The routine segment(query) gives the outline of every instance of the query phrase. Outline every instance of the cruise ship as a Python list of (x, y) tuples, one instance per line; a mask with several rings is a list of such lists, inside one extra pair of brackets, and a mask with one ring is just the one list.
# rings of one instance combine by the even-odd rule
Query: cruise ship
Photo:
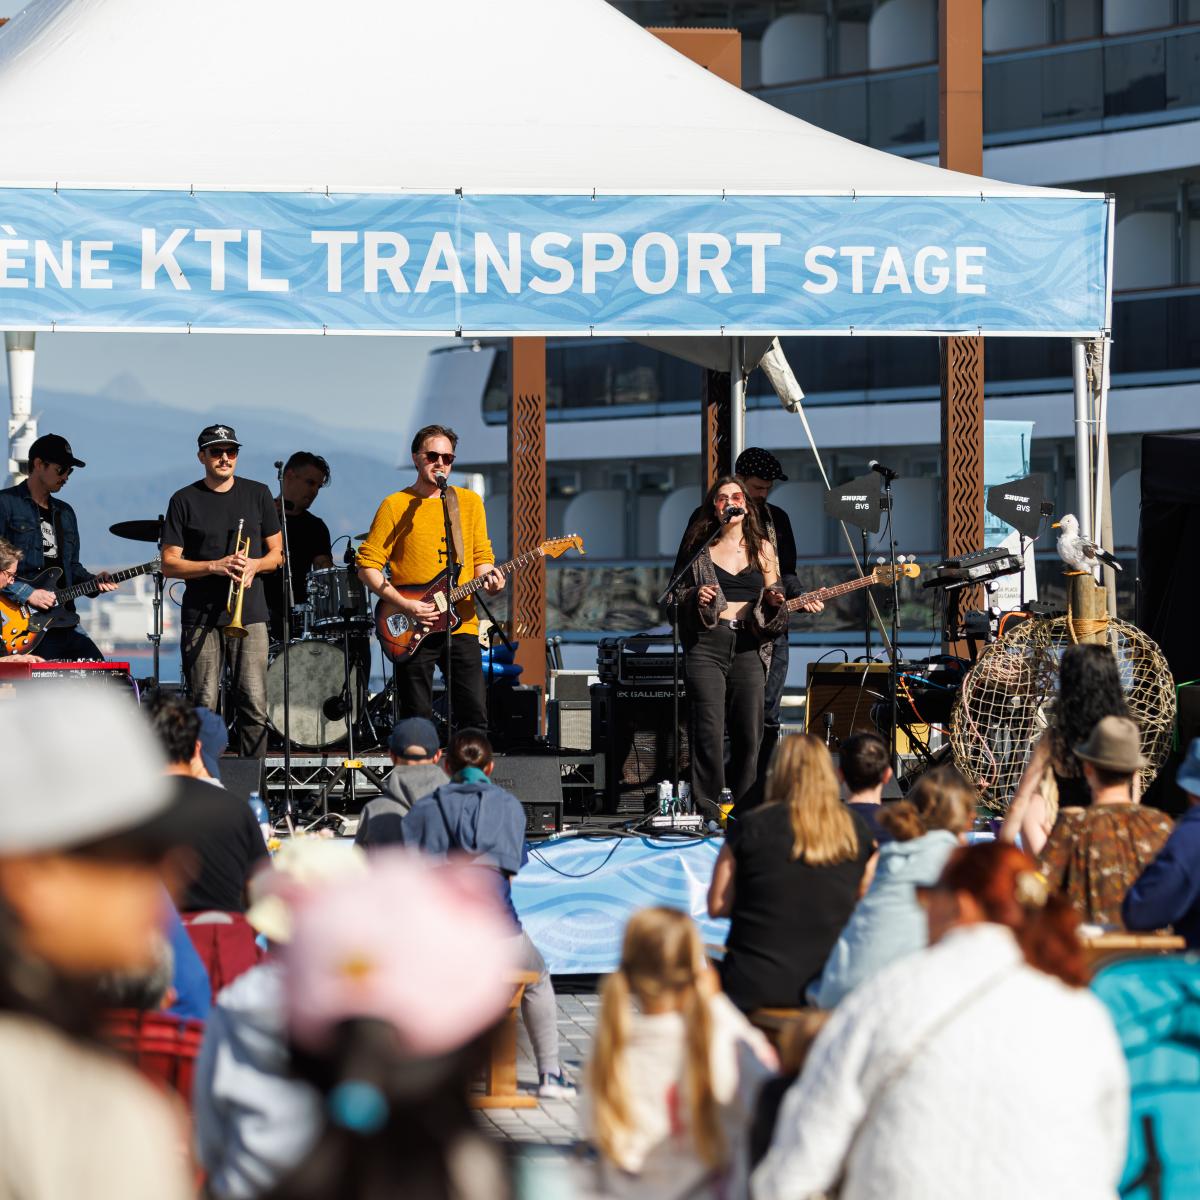
[[(1200, 0), (985, 0), (984, 173), (992, 178), (1116, 195), (1117, 218), (1109, 435), (1115, 547), (1126, 564), (1118, 598), (1121, 616), (1133, 616), (1141, 434), (1200, 429)], [(700, 490), (700, 369), (640, 344), (613, 339), (561, 339), (548, 342), (548, 533), (582, 533), (588, 559), (553, 562), (548, 572), (549, 632), (562, 638), (566, 666), (590, 667), (598, 637), (662, 627), (655, 603)], [(934, 0), (614, 0), (615, 6), (645, 26), (724, 26), (741, 30), (744, 86), (768, 103), (838, 134), (896, 154), (936, 163), (938, 127), (937, 10)], [(835, 483), (863, 474), (873, 458), (899, 471), (892, 510), (897, 548), (927, 564), (939, 557), (939, 343), (932, 338), (809, 338), (783, 340), (826, 471)], [(1075, 491), (1070, 342), (1062, 339), (996, 338), (985, 343), (988, 484), (1032, 471), (1044, 475), (1055, 514), (1070, 511)], [(437, 349), (429, 357), (412, 425), (438, 420), (460, 432), (460, 464), (478, 477), (498, 554), (506, 550), (509, 345), (485, 339)], [(770, 447), (789, 476), (771, 495), (794, 522), (803, 581), (819, 587), (855, 574), (842, 533), (823, 513), (824, 484), (798, 417), (783, 409), (760, 370), (748, 379), (746, 444)], [(880, 635), (865, 633), (865, 603), (858, 597), (793, 621), (790, 688), (802, 687), (808, 661), (881, 652)], [(938, 649), (942, 620), (934, 592), (910, 582), (901, 596), (902, 646), (910, 659)], [(1035, 546), (1043, 599), (1062, 594), (1059, 568), (1049, 530)], [(871, 562), (883, 551), (881, 536), (867, 547)]]

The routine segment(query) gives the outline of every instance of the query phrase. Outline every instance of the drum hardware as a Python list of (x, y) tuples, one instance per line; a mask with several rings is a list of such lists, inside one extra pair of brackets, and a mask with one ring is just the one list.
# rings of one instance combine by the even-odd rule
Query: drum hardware
[[(161, 568), (153, 574), (154, 584), (154, 594), (152, 604), (152, 630), (147, 636), (152, 646), (152, 675), (155, 689), (160, 681), (160, 655), (164, 624), (164, 609), (163, 600), (165, 585), (165, 578)], [(160, 564), (162, 556), (162, 538), (165, 520), (161, 513), (155, 520), (130, 520), (113, 524), (108, 529), (113, 535), (129, 540), (150, 542), (157, 545)]]

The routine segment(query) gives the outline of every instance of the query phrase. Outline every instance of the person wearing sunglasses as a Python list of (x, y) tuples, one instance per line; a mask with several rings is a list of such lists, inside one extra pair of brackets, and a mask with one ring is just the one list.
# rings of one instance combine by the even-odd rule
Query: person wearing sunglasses
[[(269, 645), (267, 604), (261, 577), (278, 569), (282, 563), (282, 532), (271, 490), (263, 483), (236, 476), (241, 445), (232, 426), (213, 423), (199, 433), (197, 455), (205, 476), (174, 493), (169, 503), (163, 532), (163, 575), (185, 581), (180, 621), (183, 671), (194, 704), (217, 711), (223, 667), (228, 662), (231, 676), (223, 716), (236, 719), (236, 735), (230, 739), (241, 757), (265, 757), (268, 724), (266, 686)], [(226, 638), (223, 631), (230, 618), (226, 610), (231, 581), (240, 579), (245, 587), (242, 612), (245, 637)], [(238, 526), (250, 545), (247, 554), (236, 553)]]
[[(28, 475), (23, 481), (0, 492), (0, 536), (20, 550), (20, 572), (23, 576), (0, 586), (6, 598), (39, 610), (54, 608), (57, 603), (56, 592), (29, 582), (52, 567), (62, 571), (57, 585), (67, 587), (93, 581), (98, 592), (109, 592), (117, 587), (108, 572), (91, 573), (81, 565), (78, 521), (72, 506), (58, 498), (74, 469), (87, 465), (75, 456), (68, 441), (59, 434), (44, 434), (32, 443), (28, 452)], [(80, 628), (73, 600), (63, 605), (36, 646), (38, 656), (52, 660), (83, 659), (97, 661), (105, 657)]]
[[(405, 488), (388, 496), (379, 506), (365, 541), (360, 545), (357, 558), (359, 576), (369, 590), (417, 622), (431, 622), (438, 614), (434, 604), (406, 598), (393, 587), (431, 582), (445, 569), (447, 552), (441, 490), (453, 467), (458, 436), (452, 429), (436, 424), (421, 428), (410, 445), (417, 478)], [(444, 673), (449, 662), (453, 721), (456, 728), (487, 728), (486, 697), (478, 636), (478, 619), (470, 596), (455, 606), (462, 623), (451, 635), (441, 632), (426, 637), (412, 656), (397, 666), (400, 719), (417, 716), (433, 719), (432, 682), (435, 662)], [(493, 595), (504, 587), (504, 577), (495, 570), (482, 499), (471, 489), (447, 485), (460, 582), (485, 577), (484, 590)]]

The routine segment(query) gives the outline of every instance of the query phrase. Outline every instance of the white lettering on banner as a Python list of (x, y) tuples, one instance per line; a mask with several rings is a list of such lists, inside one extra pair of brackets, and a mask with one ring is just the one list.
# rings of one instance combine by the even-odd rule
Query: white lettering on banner
[[(664, 294), (672, 289), (678, 281), (679, 261), (678, 247), (674, 239), (666, 233), (647, 233), (638, 238), (633, 247), (632, 260), (632, 270), (634, 281), (639, 290), (652, 295)], [(651, 280), (647, 271), (647, 256), (652, 246), (661, 249), (663, 258), (662, 275), (658, 280)]]
[(416, 293), (427, 293), (432, 283), (439, 282), (451, 283), (455, 291), (460, 293), (469, 291), (462, 271), (457, 250), (448, 231), (439, 231), (434, 233), (415, 288)]
[(62, 241), (61, 258), (57, 257), (48, 242), (39, 238), (35, 243), (35, 288), (45, 288), (47, 269), (52, 274), (60, 287), (69, 289), (72, 285), (73, 261), (73, 244), (71, 240)]
[(735, 241), (738, 246), (749, 246), (751, 250), (751, 290), (753, 294), (763, 294), (766, 289), (766, 266), (765, 251), (767, 247), (782, 245), (782, 235), (778, 233), (760, 232), (751, 231), (737, 234)]
[(811, 279), (802, 284), (804, 289), (813, 294), (828, 294), (836, 289), (838, 281), (837, 271), (824, 259), (832, 259), (836, 253), (834, 247), (820, 245), (810, 247), (805, 254), (805, 268), (812, 274), (821, 276), (821, 283)]
[(958, 246), (956, 250), (956, 291), (960, 294), (986, 294), (986, 287), (982, 281), (975, 282), (976, 278), (982, 275), (983, 264), (970, 262), (974, 258), (982, 258), (986, 256), (986, 247), (972, 246)]
[(546, 294), (560, 294), (570, 289), (574, 279), (574, 268), (569, 260), (561, 256), (548, 253), (550, 247), (565, 249), (570, 245), (572, 239), (566, 234), (559, 232), (546, 232), (537, 235), (533, 238), (530, 249), (530, 256), (537, 266), (558, 272), (558, 279), (554, 282), (536, 276), (530, 280), (530, 287), (539, 292)]
[[(627, 254), (625, 240), (617, 234), (604, 232), (588, 232), (583, 234), (582, 245), (582, 266), (581, 270), (582, 290), (584, 294), (594, 294), (596, 290), (596, 274), (614, 272), (624, 264)], [(602, 247), (611, 252), (605, 257), (598, 257), (597, 250)]]
[(326, 246), (327, 252), (326, 274), (327, 278), (327, 291), (339, 294), (342, 290), (342, 246), (356, 244), (358, 240), (358, 232), (349, 230), (316, 230), (311, 233), (311, 239), (314, 244)]
[(109, 259), (94, 257), (97, 252), (112, 252), (114, 245), (113, 241), (91, 240), (81, 240), (80, 245), (79, 278), (81, 288), (86, 290), (97, 289), (112, 289), (113, 280), (97, 278), (95, 273), (109, 270), (110, 263)]
[(0, 240), (0, 288), (28, 288), (29, 279), (11, 276), (9, 271), (25, 269), (26, 260), (24, 256), (14, 257), (15, 252), (28, 250), (28, 240), (22, 239), (5, 238)]
[(874, 257), (876, 250), (874, 246), (842, 246), (839, 252), (842, 257), (849, 257), (851, 261), (851, 289), (853, 293), (860, 295), (863, 291), (863, 262), (866, 257)]
[(226, 283), (226, 245), (240, 243), (242, 234), (240, 229), (216, 228), (212, 229), (196, 229), (193, 234), (193, 239), (200, 244), (210, 244), (210, 286), (212, 291), (224, 291)]
[(522, 277), (521, 234), (514, 232), (507, 233), (507, 261), (503, 258), (491, 235), (484, 232), (476, 232), (475, 237), (475, 292), (486, 295), (488, 288), (488, 271), (491, 266), (508, 294), (517, 294), (521, 291)]
[[(723, 294), (730, 294), (732, 290), (725, 275), (723, 268), (729, 264), (733, 252), (728, 238), (716, 233), (688, 233), (687, 238), (687, 293), (698, 294), (701, 290), (700, 277), (702, 272), (708, 274), (716, 291)], [(704, 251), (707, 247), (717, 251), (712, 257), (705, 257)]]
[(889, 286), (898, 287), (903, 293), (910, 294), (912, 290), (899, 247), (889, 246), (885, 250), (881, 266), (872, 289), (873, 294), (880, 294)]
[(938, 294), (946, 289), (950, 280), (950, 269), (945, 266), (934, 267), (930, 273), (927, 265), (930, 259), (935, 258), (945, 263), (948, 256), (943, 248), (936, 246), (925, 246), (918, 251), (914, 260), (914, 281), (918, 290), (926, 294)]
[(248, 259), (247, 270), (247, 290), (253, 292), (257, 291), (270, 292), (286, 292), (290, 290), (290, 281), (284, 277), (271, 278), (263, 276), (262, 259), (262, 230), (247, 230)]
[[(408, 293), (410, 289), (401, 269), (409, 258), (410, 248), (408, 241), (403, 235), (391, 232), (365, 232), (364, 237), (364, 292), (374, 293), (379, 291), (379, 271), (386, 272), (393, 289), (396, 293)], [(381, 253), (385, 247), (393, 252), (386, 256)]]
[(191, 290), (191, 285), (175, 257), (175, 252), (190, 230), (185, 227), (174, 229), (161, 246), (157, 247), (157, 230), (145, 227), (141, 231), (141, 286), (143, 290), (153, 290), (157, 287), (156, 277), (159, 270), (163, 269), (176, 290)]

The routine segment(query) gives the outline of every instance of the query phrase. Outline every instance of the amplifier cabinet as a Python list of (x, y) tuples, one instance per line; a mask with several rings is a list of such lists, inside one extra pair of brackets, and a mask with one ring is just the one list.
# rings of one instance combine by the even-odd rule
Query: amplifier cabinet
[[(605, 759), (604, 811), (609, 814), (632, 813), (640, 815), (651, 810), (657, 802), (657, 782), (671, 777), (674, 752), (672, 733), (673, 691), (670, 684), (621, 685), (600, 683), (591, 687), (591, 747), (594, 753), (604, 752)], [(688, 746), (686, 692), (681, 686), (677, 735), (680, 779), (687, 779), (690, 767), (690, 758)]]
[(591, 752), (592, 746), (591, 699), (587, 698), (581, 701), (557, 699), (548, 701), (548, 730), (550, 745), (560, 750), (582, 752)]
[[(804, 730), (824, 739), (826, 735), (826, 713), (833, 716), (831, 735), (838, 744), (856, 732), (875, 732), (889, 742), (887, 730), (890, 726), (890, 692), (889, 663), (810, 663), (808, 667)], [(911, 749), (907, 732), (900, 728), (897, 746), (898, 754), (908, 754)], [(926, 742), (931, 731), (927, 725), (913, 725), (914, 732)]]

